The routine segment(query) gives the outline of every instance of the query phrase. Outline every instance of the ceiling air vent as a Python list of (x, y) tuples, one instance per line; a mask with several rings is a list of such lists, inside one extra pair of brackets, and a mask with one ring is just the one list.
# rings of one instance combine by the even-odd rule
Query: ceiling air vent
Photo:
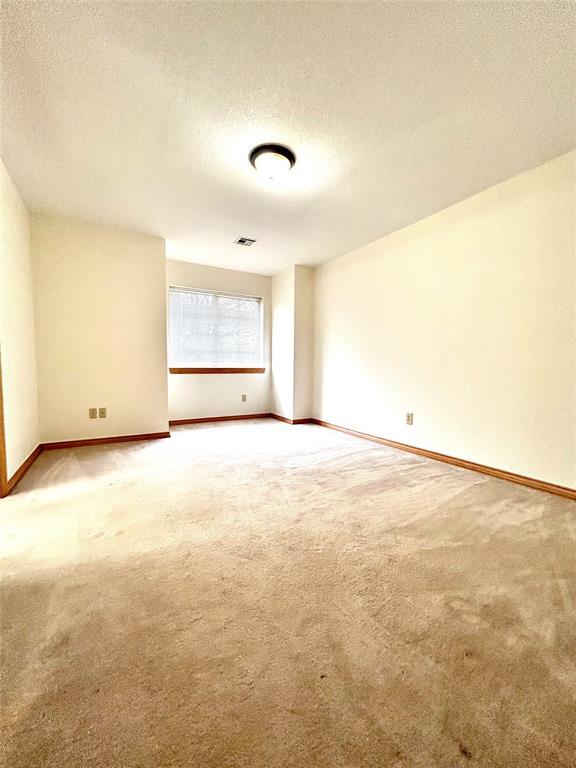
[(257, 243), (256, 239), (252, 239), (247, 237), (239, 237), (238, 239), (234, 241), (235, 243), (236, 244), (244, 246), (252, 246), (256, 241)]

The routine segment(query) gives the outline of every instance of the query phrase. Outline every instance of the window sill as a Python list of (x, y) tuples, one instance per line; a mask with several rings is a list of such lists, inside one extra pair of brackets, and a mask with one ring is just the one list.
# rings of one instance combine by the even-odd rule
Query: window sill
[(196, 368), (169, 368), (169, 372), (172, 374), (260, 374), (265, 373), (266, 368), (262, 367), (245, 368), (217, 367), (202, 368), (198, 367)]

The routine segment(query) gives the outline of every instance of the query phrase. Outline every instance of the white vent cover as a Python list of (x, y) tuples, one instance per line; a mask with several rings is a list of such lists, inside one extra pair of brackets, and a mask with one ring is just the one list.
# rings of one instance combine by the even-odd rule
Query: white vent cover
[(246, 237), (239, 237), (235, 242), (234, 240), (235, 244), (246, 246), (252, 246), (258, 240)]

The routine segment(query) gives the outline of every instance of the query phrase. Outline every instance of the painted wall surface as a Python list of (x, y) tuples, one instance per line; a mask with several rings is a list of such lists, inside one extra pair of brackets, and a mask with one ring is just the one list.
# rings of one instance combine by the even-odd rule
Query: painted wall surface
[(294, 264), (273, 278), (272, 303), (273, 307), (272, 334), (272, 370), (273, 412), (290, 419), (298, 419), (309, 418), (312, 414), (313, 334), (313, 298), (314, 268)]
[[(563, 485), (576, 487), (576, 355), (575, 152), (571, 152), (316, 269), (314, 416), (336, 424)], [(405, 426), (405, 412), (414, 412), (414, 426)]]
[(294, 419), (303, 419), (312, 417), (313, 407), (313, 332), (314, 268), (298, 265), (295, 268), (295, 311), (294, 332), (295, 336), (294, 351)]
[[(263, 364), (266, 369), (265, 374), (222, 374), (206, 375), (168, 374), (169, 405), (170, 419), (180, 419), (263, 413), (270, 412), (270, 338), (271, 316), (271, 277), (250, 273), (204, 266), (176, 260), (167, 260), (167, 289), (171, 286), (201, 289), (261, 297), (263, 302), (264, 341)], [(242, 402), (242, 394), (246, 394), (246, 402)]]
[(3, 163), (0, 160), (0, 345), (6, 452), (7, 476), (11, 477), (38, 444), (39, 438), (33, 284), (33, 272), (30, 248), (29, 214)]
[[(40, 419), (42, 441), (70, 440), (107, 436), (160, 432), (168, 430), (166, 328), (165, 257), (163, 240), (131, 231), (97, 225), (74, 219), (39, 213), (31, 216), (32, 247), (35, 277), (36, 326)], [(104, 419), (89, 420), (89, 407), (107, 407), (108, 416)]]
[(274, 413), (289, 419), (294, 419), (294, 371), (295, 341), (295, 273), (294, 267), (290, 267), (272, 278), (272, 409)]

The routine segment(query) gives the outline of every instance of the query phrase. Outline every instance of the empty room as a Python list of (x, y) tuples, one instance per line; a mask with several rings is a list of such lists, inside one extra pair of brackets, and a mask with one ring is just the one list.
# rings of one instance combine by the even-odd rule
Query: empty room
[(0, 766), (20, 768), (576, 768), (576, 2), (372, 1), (1, 0), (0, 310)]

